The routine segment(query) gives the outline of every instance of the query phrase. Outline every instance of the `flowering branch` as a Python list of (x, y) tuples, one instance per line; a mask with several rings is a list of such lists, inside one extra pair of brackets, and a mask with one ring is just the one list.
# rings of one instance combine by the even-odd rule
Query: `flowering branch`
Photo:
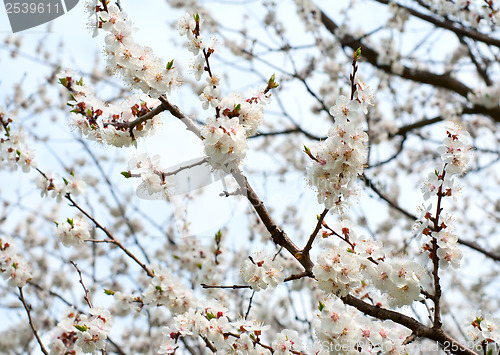
[[(434, 287), (434, 294), (432, 299), (434, 303), (434, 321), (433, 319), (434, 328), (441, 328), (441, 309), (440, 305), (441, 293), (442, 293), (440, 284), (439, 273), (439, 263), (438, 250), (439, 248), (437, 239), (433, 238), (431, 242), (432, 244), (432, 250), (430, 255), (433, 265), (432, 273), (433, 277)], [(439, 221), (439, 218), (442, 211), (441, 205), (443, 194), (443, 190), (442, 192), (443, 185), (441, 184), (438, 189), (437, 196), (437, 202), (436, 213), (435, 213), (433, 230), (438, 233), (441, 229)], [(440, 177), (443, 181), (445, 176), (446, 172), (443, 168), (443, 171)]]
[[(347, 34), (338, 40), (343, 47), (349, 47), (355, 50), (360, 47), (364, 58), (371, 64), (382, 71), (396, 75), (406, 79), (414, 81), (419, 83), (428, 84), (449, 90), (467, 98), (473, 91), (468, 86), (447, 74), (437, 74), (427, 71), (403, 66), (401, 70), (397, 72), (392, 71), (391, 65), (377, 63), (379, 55), (374, 49), (364, 44), (358, 39), (349, 34)], [(495, 121), (500, 122), (500, 107), (490, 108), (475, 104), (473, 110), (477, 113), (481, 113), (489, 116)], [(339, 28), (335, 22), (321, 10), (321, 21), (327, 30), (334, 35)]]
[(341, 298), (344, 303), (354, 307), (365, 314), (381, 320), (389, 319), (410, 329), (419, 337), (422, 337), (437, 341), (444, 347), (455, 349), (457, 350), (452, 353), (459, 355), (478, 355), (454, 339), (443, 330), (425, 326), (413, 318), (397, 312), (369, 304), (351, 295), (347, 295), (347, 296)]

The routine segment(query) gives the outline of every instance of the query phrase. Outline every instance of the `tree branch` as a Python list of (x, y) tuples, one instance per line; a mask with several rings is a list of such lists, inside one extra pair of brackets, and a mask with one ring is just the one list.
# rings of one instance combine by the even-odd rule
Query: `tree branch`
[[(347, 33), (343, 38), (338, 39), (342, 47), (348, 47), (355, 50), (361, 46), (362, 57), (375, 67), (387, 73), (399, 76), (405, 79), (424, 84), (428, 84), (432, 86), (449, 90), (467, 98), (467, 96), (473, 90), (461, 82), (453, 78), (448, 74), (437, 74), (427, 71), (404, 66), (401, 72), (393, 72), (391, 65), (378, 63), (379, 54), (372, 48), (362, 43), (361, 40)], [(498, 122), (500, 122), (500, 107), (491, 108), (475, 105), (473, 109), (478, 113), (486, 114)], [(321, 21), (327, 30), (335, 36), (335, 32), (339, 28), (335, 22), (331, 19), (321, 10)]]
[(29, 324), (38, 343), (43, 354), (48, 355), (49, 355), (49, 353), (45, 348), (39, 336), (32, 319), (31, 314), (31, 306), (27, 305), (26, 301), (25, 301), (22, 289), (22, 287), (19, 287), (19, 299), (22, 303), (26, 311), (28, 316)]
[(346, 296), (341, 298), (344, 303), (354, 307), (366, 315), (368, 315), (381, 320), (391, 320), (413, 331), (418, 337), (422, 337), (437, 341), (441, 345), (447, 349), (455, 349), (454, 354), (461, 355), (478, 355), (460, 343), (455, 340), (441, 329), (436, 329), (425, 326), (413, 318), (397, 312), (369, 304), (351, 295)]

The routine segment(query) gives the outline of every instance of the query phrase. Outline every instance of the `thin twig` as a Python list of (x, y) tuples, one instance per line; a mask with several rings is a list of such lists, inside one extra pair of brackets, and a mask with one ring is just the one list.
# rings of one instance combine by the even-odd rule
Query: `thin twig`
[(82, 286), (84, 290), (85, 295), (84, 298), (90, 308), (93, 308), (89, 296), (89, 292), (84, 283), (82, 278), (82, 274), (77, 265), (74, 261), (70, 260), (70, 263), (74, 266), (77, 271), (79, 275), (79, 281)]
[(251, 307), (253, 300), (254, 294), (255, 296), (256, 291), (253, 291), (251, 297), (250, 297), (248, 306), (247, 311), (245, 315), (244, 319), (247, 320)]
[(205, 289), (250, 289), (251, 287), (247, 285), (233, 285), (229, 286), (219, 285), (208, 285), (203, 283), (199, 285)]
[(308, 255), (312, 247), (312, 245), (319, 231), (320, 230), (324, 219), (329, 210), (325, 208), (323, 212), (318, 216), (318, 221), (315, 228), (310, 236), (308, 241), (306, 245), (301, 252), (303, 256), (304, 255)]
[(22, 303), (26, 311), (28, 316), (29, 324), (38, 343), (43, 354), (48, 355), (49, 355), (49, 353), (45, 348), (39, 336), (32, 319), (31, 314), (31, 306), (27, 304), (24, 298), (22, 287), (19, 287), (19, 299)]
[(115, 244), (123, 251), (143, 269), (150, 277), (154, 277), (154, 273), (143, 263), (133, 254), (126, 248), (124, 247), (122, 243), (118, 240), (104, 227), (98, 222), (89, 214), (78, 205), (71, 197), (69, 193), (65, 195), (66, 199), (71, 202), (71, 206), (76, 208), (89, 219), (94, 223), (96, 227), (104, 232), (108, 238), (112, 240), (114, 244)]

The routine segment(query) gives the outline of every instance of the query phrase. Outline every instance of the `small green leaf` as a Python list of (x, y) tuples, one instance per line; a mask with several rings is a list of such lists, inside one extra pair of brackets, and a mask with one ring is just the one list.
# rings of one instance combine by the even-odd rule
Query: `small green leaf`
[(221, 241), (221, 237), (222, 235), (221, 230), (218, 230), (215, 235), (215, 239), (216, 243), (219, 243)]
[(268, 88), (271, 89), (277, 88), (280, 85), (275, 81), (276, 79), (275, 74), (273, 74), (269, 80), (268, 83)]
[(86, 325), (85, 324), (83, 325), (74, 325), (75, 328), (80, 331), (83, 332), (87, 331), (87, 329), (88, 329)]
[(72, 227), (74, 222), (73, 219), (67, 218), (67, 221)]
[(129, 171), (123, 171), (125, 172), (121, 172), (121, 176), (122, 174), (126, 179), (127, 177), (127, 179), (131, 177), (131, 172)]
[(62, 178), (65, 184), (66, 185), (70, 184), (69, 183), (64, 177)]
[(173, 69), (174, 68), (173, 66), (174, 60), (172, 59), (171, 61), (167, 63), (166, 69), (169, 70)]
[(154, 288), (158, 291), (163, 292), (162, 288), (160, 287), (162, 286), (157, 286)]
[(216, 318), (214, 314), (210, 312), (207, 312), (207, 316), (208, 320), (210, 320)]
[(319, 302), (318, 308), (320, 312), (321, 311), (325, 308), (325, 304), (320, 301)]
[(361, 47), (359, 47), (355, 52), (353, 55), (353, 58), (356, 62), (361, 56)]
[(104, 293), (107, 295), (114, 295), (115, 292), (112, 290), (104, 289)]

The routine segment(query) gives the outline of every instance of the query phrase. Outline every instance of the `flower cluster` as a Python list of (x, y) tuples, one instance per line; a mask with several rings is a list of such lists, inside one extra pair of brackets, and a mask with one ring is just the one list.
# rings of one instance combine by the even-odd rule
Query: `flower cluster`
[(350, 250), (344, 247), (334, 246), (323, 250), (319, 255), (313, 268), (313, 272), (318, 282), (318, 287), (328, 293), (333, 293), (340, 297), (345, 296), (351, 291), (360, 286), (363, 276), (361, 272), (369, 261), (361, 258)]
[(85, 239), (90, 239), (90, 227), (87, 222), (86, 222), (81, 219), (75, 220), (68, 218), (66, 222), (56, 223), (57, 227), (56, 231), (55, 236), (65, 247), (77, 246), (83, 244)]
[[(454, 179), (455, 176), (464, 174), (472, 158), (470, 140), (469, 134), (458, 124), (451, 121), (447, 123), (446, 132), (446, 137), (441, 146), (437, 149), (445, 166), (441, 172), (430, 173), (424, 182), (421, 189), (423, 195), (426, 200), (433, 196), (437, 196), (441, 198), (452, 196), (454, 197), (459, 189)], [(415, 233), (419, 236), (423, 234), (436, 241), (438, 248), (436, 253), (441, 262), (441, 266), (447, 268), (449, 264), (455, 269), (459, 267), (463, 254), (458, 248), (458, 238), (454, 232), (453, 219), (449, 216), (439, 216), (440, 211), (434, 216), (430, 211), (433, 205), (430, 204), (426, 207), (422, 207), (420, 215), (414, 226)], [(427, 242), (423, 244), (423, 250), (428, 251), (434, 250)]]
[(189, 289), (177, 280), (168, 269), (159, 268), (154, 270), (155, 275), (146, 289), (143, 294), (143, 298), (144, 304), (159, 306), (163, 305), (167, 307), (175, 314), (182, 313), (197, 306), (198, 302), (194, 295), (192, 290)]
[(495, 87), (491, 87), (479, 88), (468, 94), (467, 97), (472, 103), (483, 106), (487, 108), (495, 108), (499, 106), (500, 96), (500, 86)]
[(153, 199), (157, 196), (160, 198), (167, 198), (169, 195), (169, 191), (172, 187), (172, 182), (168, 179), (166, 174), (162, 172), (159, 166), (160, 164), (160, 157), (157, 155), (150, 157), (145, 153), (136, 154), (132, 155), (128, 164), (129, 171), (121, 173), (126, 177), (140, 177), (142, 181), (138, 188), (137, 192), (140, 198)]
[(34, 152), (26, 145), (26, 137), (21, 130), (13, 131), (11, 129), (11, 123), (15, 122), (16, 120), (15, 116), (11, 115), (1, 108), (0, 109), (0, 130), (4, 130), (5, 134), (5, 138), (0, 138), (0, 162), (5, 162), (12, 169), (16, 169), (18, 166), (22, 168), (23, 172), (29, 172), (32, 167), (36, 168), (36, 163), (34, 159)]
[(294, 351), (298, 351), (301, 343), (296, 331), (285, 330), (277, 336), (272, 345), (262, 345), (260, 337), (262, 333), (270, 328), (254, 321), (242, 319), (231, 321), (231, 316), (226, 308), (221, 305), (216, 301), (206, 301), (182, 314), (177, 315), (169, 325), (163, 329), (164, 339), (158, 354), (175, 354), (179, 338), (190, 336), (200, 336), (209, 341), (219, 353), (247, 354), (252, 355), (272, 355), (269, 349), (273, 349), (274, 354), (290, 354)]
[(268, 82), (267, 87), (263, 90), (256, 90), (247, 98), (240, 94), (232, 93), (219, 101), (217, 99), (216, 112), (216, 117), (209, 117), (206, 121), (205, 125), (202, 129), (202, 136), (204, 137), (205, 151), (209, 159), (209, 163), (215, 168), (228, 172), (239, 167), (246, 154), (247, 146), (246, 138), (257, 133), (257, 129), (261, 122), (263, 117), (263, 110), (270, 100), (270, 95), (269, 91), (277, 86), (273, 75)]
[(419, 264), (412, 260), (398, 259), (400, 260), (390, 260), (380, 263), (375, 267), (369, 269), (370, 279), (375, 287), (383, 294), (388, 297), (389, 304), (394, 307), (400, 307), (412, 304), (416, 300), (420, 300), (420, 290), (425, 285), (430, 283), (430, 278), (428, 272)]
[(472, 153), (469, 133), (463, 129), (463, 127), (455, 122), (451, 121), (447, 123), (446, 132), (446, 136), (442, 144), (437, 150), (445, 164), (445, 168), (446, 176), (442, 177), (446, 180), (451, 180), (456, 175), (461, 175), (465, 173), (470, 163), (472, 157)]
[(280, 283), (284, 281), (284, 276), (282, 272), (283, 267), (271, 257), (262, 255), (257, 253), (247, 259), (241, 267), (241, 277), (244, 283), (248, 284), (253, 290), (258, 291), (267, 289), (267, 287), (275, 288)]
[(53, 330), (52, 335), (52, 340), (50, 347), (51, 355), (65, 355), (63, 354), (82, 352), (75, 344), (78, 338), (77, 333), (77, 329), (73, 326), (81, 321), (80, 314), (75, 310), (69, 307), (65, 312), (61, 321), (57, 323), (57, 327)]
[(313, 1), (309, 0), (295, 0), (297, 11), (296, 9), (298, 15), (304, 23), (306, 31), (310, 32), (314, 32), (318, 31), (318, 28), (321, 24), (321, 12), (314, 3)]
[(81, 194), (84, 195), (86, 186), (86, 182), (80, 177), (72, 173), (66, 178), (62, 178), (60, 183), (57, 182), (58, 178), (56, 174), (48, 172), (50, 173), (43, 174), (37, 177), (36, 182), (37, 187), (41, 190), (41, 197), (46, 196), (51, 192), (51, 197), (56, 198), (58, 202), (67, 194), (70, 194), (74, 196), (77, 196)]
[(500, 23), (500, 12), (493, 9), (491, 5), (495, 2), (487, 3), (491, 6), (485, 6), (483, 1), (479, 0), (459, 1), (454, 2), (438, 0), (425, 1), (431, 9), (440, 15), (445, 16), (455, 21), (460, 22), (465, 26), (470, 26), (474, 28), (484, 25), (483, 29), (487, 29), (490, 21), (495, 20), (497, 24)]
[(358, 100), (349, 100), (346, 96), (341, 96), (336, 100), (336, 105), (331, 108), (330, 112), (335, 118), (335, 123), (328, 133), (328, 138), (324, 141), (313, 145), (309, 148), (305, 146), (305, 151), (313, 161), (311, 166), (308, 170), (308, 183), (316, 188), (318, 203), (324, 203), (326, 208), (330, 209), (334, 207), (342, 212), (347, 205), (349, 197), (355, 194), (354, 185), (358, 175), (362, 173), (367, 157), (367, 147), (368, 135), (359, 128), (359, 121), (363, 108)]
[(411, 332), (403, 327), (397, 326), (393, 321), (375, 321), (362, 316), (356, 309), (346, 306), (339, 298), (328, 298), (320, 302), (316, 320), (314, 326), (316, 336), (321, 344), (318, 354), (357, 354), (362, 353), (405, 354), (406, 352), (403, 343), (405, 339)]
[[(410, 304), (415, 300), (419, 299), (420, 287), (426, 280), (428, 276), (424, 268), (420, 267), (414, 261), (392, 260), (387, 260), (382, 250), (382, 244), (369, 238), (357, 235), (353, 229), (343, 225), (342, 230), (342, 235), (335, 233), (341, 240), (340, 244), (326, 244), (317, 258), (313, 271), (320, 289), (329, 294), (333, 293), (339, 297), (343, 297), (350, 293), (359, 293), (361, 289), (370, 284), (387, 296), (389, 302), (392, 306), (399, 307)], [(328, 237), (328, 232), (323, 234)]]
[(0, 238), (0, 272), (5, 280), (8, 280), (10, 286), (23, 287), (26, 283), (30, 281), (32, 277), (29, 265), (24, 260), (19, 254), (17, 254), (12, 246), (12, 242), (8, 239), (4, 238)]
[(143, 305), (142, 301), (139, 296), (138, 298), (132, 294), (119, 291), (115, 291), (107, 290), (106, 293), (108, 294), (112, 294), (114, 298), (114, 303), (110, 306), (110, 310), (113, 315), (123, 317), (128, 315), (132, 311), (136, 312), (140, 311)]
[(109, 0), (93, 0), (88, 6), (90, 25), (94, 30), (94, 35), (96, 35), (100, 29), (107, 32), (105, 40), (105, 52), (108, 56), (108, 67), (119, 73), (132, 87), (140, 90), (152, 97), (157, 97), (163, 94), (168, 93), (174, 88), (180, 85), (181, 81), (173, 66), (173, 61), (166, 64), (160, 58), (156, 57), (151, 48), (142, 46), (136, 43), (132, 36), (133, 30), (131, 22), (128, 18), (126, 13), (120, 9), (117, 5), (111, 4)]
[(110, 331), (113, 321), (109, 311), (99, 308), (94, 308), (89, 309), (90, 317), (82, 315), (79, 323), (75, 327), (78, 331), (77, 333), (78, 339), (75, 343), (86, 353), (92, 353), (97, 350), (101, 350), (105, 348), (105, 341)]
[(230, 118), (224, 115), (218, 118), (216, 117), (209, 117), (206, 122), (201, 131), (202, 136), (204, 137), (205, 153), (208, 157), (210, 165), (215, 169), (219, 169), (228, 173), (237, 169), (245, 157), (247, 149), (246, 132), (245, 128), (240, 124), (238, 118)]
[[(436, 231), (434, 225), (435, 219), (429, 211), (416, 223), (416, 228), (419, 228), (417, 234), (421, 233), (431, 238), (431, 240), (436, 240), (438, 247), (436, 254), (440, 260), (440, 265), (442, 268), (446, 268), (451, 265), (455, 269), (459, 268), (463, 255), (462, 251), (458, 248), (458, 236), (454, 233), (455, 227), (453, 224), (453, 219), (448, 215), (441, 216), (439, 224)], [(429, 243), (425, 242), (422, 247), (423, 250), (428, 251), (433, 250)]]
[(105, 349), (105, 341), (110, 331), (113, 321), (109, 312), (103, 309), (94, 307), (89, 310), (90, 316), (80, 314), (76, 311), (72, 309), (67, 310), (65, 315), (62, 320), (58, 323), (57, 327), (53, 334), (53, 340), (50, 346), (51, 354), (56, 355), (61, 355), (71, 353), (95, 353), (95, 351)]
[(274, 354), (283, 354), (281, 355), (289, 354), (293, 354), (293, 351), (299, 351), (302, 347), (302, 343), (299, 336), (298, 331), (286, 329), (277, 334), (276, 339), (272, 342), (271, 346), (274, 351)]
[(199, 97), (204, 109), (215, 108), (215, 117), (208, 117), (201, 133), (204, 139), (205, 152), (213, 169), (219, 169), (228, 173), (238, 168), (246, 155), (247, 145), (246, 138), (256, 133), (263, 117), (263, 110), (270, 100), (270, 90), (278, 86), (273, 75), (268, 82), (267, 87), (263, 90), (254, 90), (247, 99), (243, 94), (232, 93), (223, 98), (218, 87), (220, 80), (210, 69), (209, 58), (215, 51), (215, 40), (210, 43), (205, 43), (200, 33), (200, 18), (198, 14), (192, 16), (187, 14), (178, 21), (179, 32), (181, 36), (186, 36), (188, 40), (188, 46), (195, 56), (192, 67), (196, 80), (200, 81), (204, 72), (208, 72), (207, 83)]
[[(216, 40), (211, 40), (211, 43), (206, 43), (200, 33), (200, 26), (201, 22), (199, 14), (191, 15), (187, 12), (185, 16), (180, 18), (178, 22), (178, 28), (180, 36), (186, 36), (188, 40), (187, 44), (189, 49), (195, 57), (191, 64), (191, 68), (197, 81), (199, 81), (204, 72), (210, 70), (206, 66), (209, 56), (215, 52), (216, 44)], [(218, 83), (218, 79), (209, 72), (211, 84), (216, 87)]]
[(500, 319), (491, 315), (484, 315), (480, 316), (474, 316), (473, 322), (468, 322), (466, 331), (469, 338), (473, 340), (476, 345), (477, 350), (483, 350), (484, 353), (490, 353), (488, 347), (495, 348), (495, 344), (500, 347)]
[(119, 147), (125, 146), (129, 146), (138, 138), (144, 137), (153, 134), (160, 123), (159, 117), (155, 116), (141, 121), (140, 118), (151, 112), (152, 109), (159, 105), (159, 101), (146, 95), (135, 95), (127, 97), (122, 103), (116, 104), (108, 104), (97, 98), (92, 89), (84, 84), (82, 79), (76, 81), (73, 74), (65, 72), (61, 74), (60, 83), (71, 92), (71, 96), (68, 105), (73, 107), (72, 114), (70, 118), (69, 125), (76, 128), (82, 135), (91, 140)]

